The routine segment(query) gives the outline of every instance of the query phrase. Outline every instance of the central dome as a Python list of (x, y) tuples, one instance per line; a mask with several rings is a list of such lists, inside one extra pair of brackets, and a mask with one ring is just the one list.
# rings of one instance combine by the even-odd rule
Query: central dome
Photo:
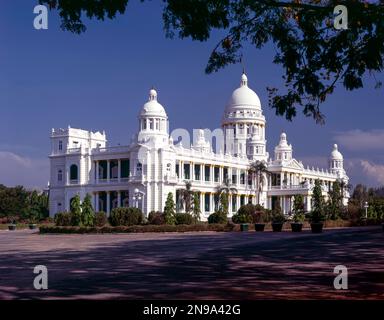
[(248, 87), (248, 81), (247, 77), (243, 72), (241, 79), (241, 83), (240, 87), (233, 91), (232, 95), (227, 105), (227, 111), (231, 111), (228, 109), (237, 109), (237, 107), (247, 108), (261, 110), (261, 103), (259, 98), (253, 90)]

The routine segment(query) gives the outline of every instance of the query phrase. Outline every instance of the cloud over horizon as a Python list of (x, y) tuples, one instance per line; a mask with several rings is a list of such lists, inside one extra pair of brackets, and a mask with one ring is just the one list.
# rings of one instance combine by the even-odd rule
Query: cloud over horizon
[(8, 151), (0, 151), (0, 184), (11, 186), (22, 185), (27, 188), (40, 189), (45, 188), (49, 179), (49, 163), (48, 159), (42, 158), (32, 158), (24, 156)]
[(384, 129), (374, 129), (365, 131), (358, 129), (353, 129), (355, 130), (341, 131), (336, 133), (334, 138), (336, 142), (347, 149), (352, 151), (373, 150), (384, 150)]

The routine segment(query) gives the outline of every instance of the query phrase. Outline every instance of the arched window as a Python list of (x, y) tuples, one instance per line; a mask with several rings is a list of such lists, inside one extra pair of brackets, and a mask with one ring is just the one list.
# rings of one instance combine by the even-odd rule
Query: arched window
[(61, 140), (60, 139), (58, 146), (59, 151), (62, 151), (62, 148), (63, 144)]
[(60, 182), (63, 180), (63, 174), (62, 170), (58, 170), (57, 180)]
[(74, 164), (72, 166), (71, 164), (70, 171), (70, 180), (78, 180), (78, 166)]

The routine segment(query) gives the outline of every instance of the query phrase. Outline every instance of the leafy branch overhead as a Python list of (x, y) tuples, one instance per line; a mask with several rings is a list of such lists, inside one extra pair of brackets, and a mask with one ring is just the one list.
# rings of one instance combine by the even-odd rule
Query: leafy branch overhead
[[(325, 121), (320, 106), (334, 91), (339, 83), (348, 90), (363, 88), (363, 75), (373, 75), (377, 88), (382, 85), (375, 77), (375, 73), (381, 72), (383, 65), (384, 41), (384, 1), (336, 0), (297, 0), (287, 1), (265, 0), (165, 0), (163, 16), (165, 32), (168, 37), (190, 38), (199, 41), (208, 41), (214, 29), (224, 31), (225, 35), (214, 47), (207, 64), (206, 73), (215, 72), (230, 64), (237, 63), (241, 60), (244, 46), (250, 44), (259, 49), (269, 42), (273, 43), (275, 48), (274, 63), (282, 66), (283, 70), (284, 91), (268, 87), (269, 103), (278, 115), (284, 116), (291, 121), (300, 109), (307, 116), (311, 116), (319, 123)], [(62, 23), (61, 28), (76, 33), (84, 32), (86, 28), (82, 21), (83, 16), (100, 20), (116, 18), (117, 13), (125, 13), (128, 0), (101, 1), (93, 0), (74, 1), (60, 0), (40, 0), (40, 2), (58, 10)], [(348, 10), (348, 30), (335, 30), (333, 22), (335, 5), (345, 5)]]

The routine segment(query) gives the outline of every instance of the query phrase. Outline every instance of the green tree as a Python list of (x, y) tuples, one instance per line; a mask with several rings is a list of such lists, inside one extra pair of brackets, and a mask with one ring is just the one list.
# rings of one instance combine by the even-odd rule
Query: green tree
[(201, 212), (200, 207), (200, 192), (195, 191), (193, 194), (193, 207), (192, 211), (195, 222), (201, 221), (200, 220), (200, 216)]
[(78, 226), (82, 225), (82, 218), (81, 205), (80, 196), (77, 194), (72, 200), (70, 204), (70, 211), (72, 215), (72, 225), (74, 226)]
[(324, 198), (322, 194), (322, 189), (321, 184), (319, 179), (318, 178), (315, 182), (315, 186), (314, 186), (312, 194), (313, 204), (312, 211), (310, 217), (312, 222), (317, 223), (322, 221), (325, 219), (324, 208)]
[(164, 215), (165, 223), (170, 225), (174, 225), (176, 223), (175, 212), (175, 205), (172, 192), (169, 192), (167, 198), (164, 209)]
[[(306, 116), (311, 116), (319, 123), (324, 123), (324, 116), (320, 110), (320, 105), (334, 92), (336, 85), (340, 84), (349, 91), (363, 87), (363, 75), (372, 75), (378, 88), (381, 84), (373, 75), (383, 70), (384, 44), (384, 8), (382, 1), (350, 0), (341, 1), (335, 0), (322, 1), (318, 0), (261, 0), (257, 1), (241, 0), (164, 0), (163, 13), (164, 29), (168, 37), (190, 38), (195, 41), (206, 41), (219, 30), (223, 36), (213, 47), (205, 72), (212, 73), (230, 64), (237, 63), (242, 59), (245, 46), (250, 45), (259, 50), (272, 42), (276, 52), (272, 61), (282, 67), (285, 90), (280, 92), (275, 88), (269, 88), (269, 103), (276, 113), (291, 121), (297, 114), (297, 109), (301, 109)], [(40, 2), (58, 10), (61, 20), (61, 28), (76, 33), (84, 32), (86, 28), (83, 22), (84, 17), (98, 20), (113, 19), (119, 14), (124, 14), (129, 0), (102, 1), (96, 0), (80, 1), (54, 0), (40, 0)], [(347, 30), (337, 30), (334, 26), (334, 7), (340, 4), (347, 5), (349, 18)]]
[(342, 212), (343, 206), (343, 202), (342, 204), (343, 197), (342, 190), (340, 182), (337, 180), (333, 183), (331, 191), (329, 189), (328, 195), (327, 212), (328, 216), (331, 220), (335, 220), (339, 218)]
[(260, 200), (262, 188), (262, 182), (266, 182), (264, 176), (266, 174), (268, 174), (267, 166), (265, 162), (257, 160), (251, 164), (248, 170), (252, 177), (256, 181), (257, 199), (257, 204), (260, 204)]
[(295, 194), (297, 195), (294, 195), (293, 208), (293, 214), (294, 212), (293, 218), (294, 222), (302, 222), (305, 220), (304, 209), (304, 200), (303, 195), (299, 194)]
[(229, 195), (237, 193), (237, 189), (234, 187), (232, 187), (228, 177), (224, 177), (224, 179), (222, 185), (218, 186), (216, 190), (216, 193), (219, 197), (219, 211), (226, 215), (227, 216), (229, 212)]
[(87, 194), (84, 199), (81, 205), (81, 224), (85, 226), (93, 226), (95, 221), (95, 213), (92, 204), (92, 199), (90, 194)]
[(180, 200), (184, 206), (185, 208), (185, 212), (190, 214), (193, 206), (193, 197), (194, 193), (192, 190), (192, 183), (189, 181), (185, 181), (185, 189), (179, 189), (178, 191), (180, 196)]

